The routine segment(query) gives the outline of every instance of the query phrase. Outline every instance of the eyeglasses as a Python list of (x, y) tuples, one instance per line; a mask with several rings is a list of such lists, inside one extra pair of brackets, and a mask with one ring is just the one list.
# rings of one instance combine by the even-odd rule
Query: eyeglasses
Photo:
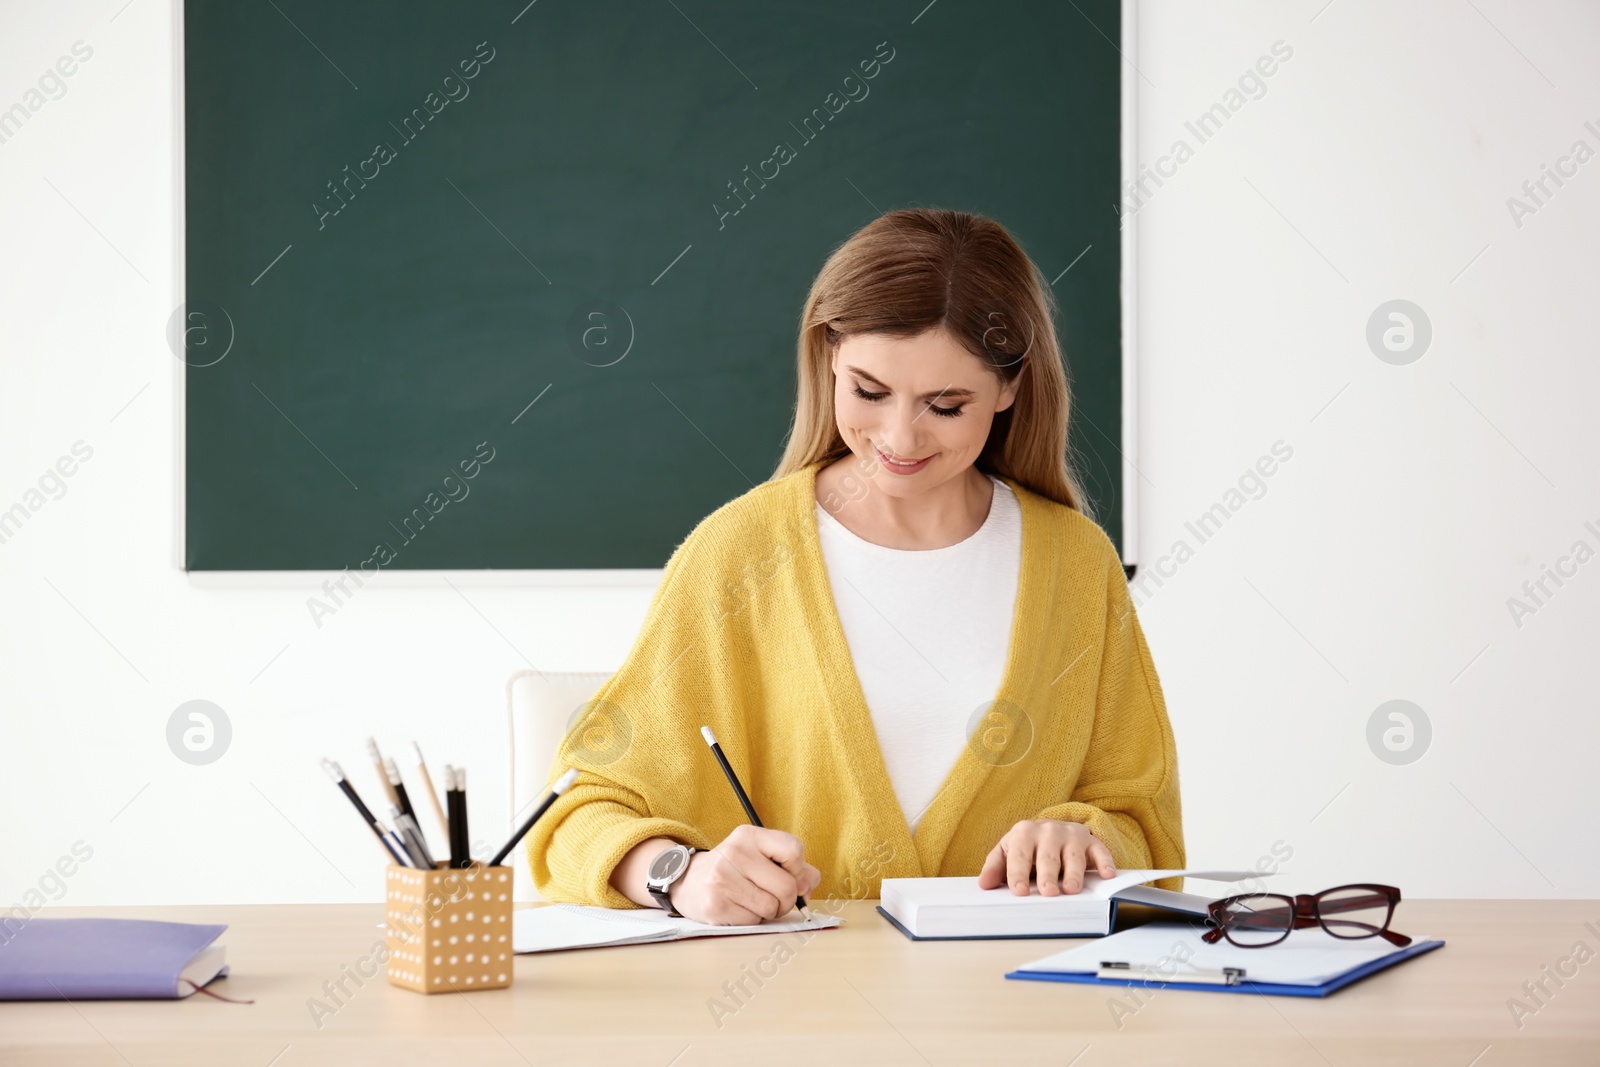
[(1210, 929), (1201, 938), (1211, 944), (1225, 937), (1231, 944), (1248, 948), (1269, 946), (1285, 939), (1292, 930), (1319, 926), (1330, 935), (1342, 939), (1361, 939), (1379, 935), (1400, 948), (1411, 944), (1411, 938), (1388, 928), (1401, 894), (1398, 888), (1370, 883), (1335, 887), (1313, 895), (1245, 894), (1222, 899), (1208, 904)]

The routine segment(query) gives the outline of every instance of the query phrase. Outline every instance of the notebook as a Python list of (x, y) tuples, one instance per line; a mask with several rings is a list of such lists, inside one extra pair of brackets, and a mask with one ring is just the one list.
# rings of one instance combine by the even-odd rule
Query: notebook
[(0, 921), (0, 1000), (172, 999), (185, 997), (228, 972), (223, 946), (212, 944), (227, 926), (108, 918), (29, 918), (16, 928), (13, 921)]
[(879, 912), (913, 940), (1076, 937), (1100, 937), (1112, 932), (1118, 899), (1203, 917), (1211, 897), (1163, 890), (1140, 883), (1178, 876), (1230, 883), (1260, 876), (1260, 872), (1186, 869), (1143, 869), (1120, 871), (1110, 880), (1088, 873), (1079, 893), (1045, 897), (1034, 883), (1027, 897), (1014, 895), (1008, 886), (981, 890), (976, 877), (886, 878), (881, 881)]
[(1398, 948), (1382, 938), (1339, 939), (1316, 927), (1292, 931), (1283, 942), (1260, 948), (1242, 948), (1225, 941), (1208, 945), (1199, 938), (1204, 929), (1187, 924), (1158, 922), (1140, 926), (1024, 964), (1004, 977), (1079, 983), (1260, 993), (1321, 998), (1369, 975), (1443, 946), (1443, 940), (1418, 937), (1406, 948)]
[(618, 909), (562, 903), (516, 910), (513, 915), (513, 947), (516, 954), (662, 942), (701, 937), (789, 933), (834, 928), (843, 922), (837, 917), (813, 913), (812, 920), (773, 921), (755, 925), (706, 925), (684, 917), (670, 917), (662, 909)]

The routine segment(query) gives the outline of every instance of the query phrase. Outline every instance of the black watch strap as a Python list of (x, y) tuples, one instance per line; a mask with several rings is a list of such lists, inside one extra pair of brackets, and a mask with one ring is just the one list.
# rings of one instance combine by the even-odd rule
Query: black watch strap
[(649, 891), (659, 906), (671, 917), (681, 917), (680, 913), (675, 909), (670, 898), (669, 893), (671, 885), (666, 890), (650, 887)]

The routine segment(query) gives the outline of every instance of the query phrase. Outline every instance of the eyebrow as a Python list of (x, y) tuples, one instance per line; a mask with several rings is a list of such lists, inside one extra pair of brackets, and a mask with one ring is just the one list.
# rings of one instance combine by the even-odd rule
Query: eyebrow
[[(924, 394), (921, 398), (927, 402), (941, 398), (960, 399), (971, 399), (977, 396), (975, 391), (968, 389), (947, 388), (942, 390)], [(847, 365), (846, 370), (855, 375), (885, 389), (890, 389), (887, 385), (863, 370), (853, 366)]]

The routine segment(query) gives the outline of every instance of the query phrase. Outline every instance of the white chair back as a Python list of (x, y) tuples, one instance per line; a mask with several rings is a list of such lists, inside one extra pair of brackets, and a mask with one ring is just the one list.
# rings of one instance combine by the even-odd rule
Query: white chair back
[[(611, 675), (607, 672), (541, 672), (526, 670), (515, 672), (506, 683), (511, 767), (510, 826), (514, 829), (526, 818), (553, 780), (552, 761), (573, 717)], [(514, 868), (514, 901), (539, 901), (524, 850), (524, 841), (505, 860)]]

